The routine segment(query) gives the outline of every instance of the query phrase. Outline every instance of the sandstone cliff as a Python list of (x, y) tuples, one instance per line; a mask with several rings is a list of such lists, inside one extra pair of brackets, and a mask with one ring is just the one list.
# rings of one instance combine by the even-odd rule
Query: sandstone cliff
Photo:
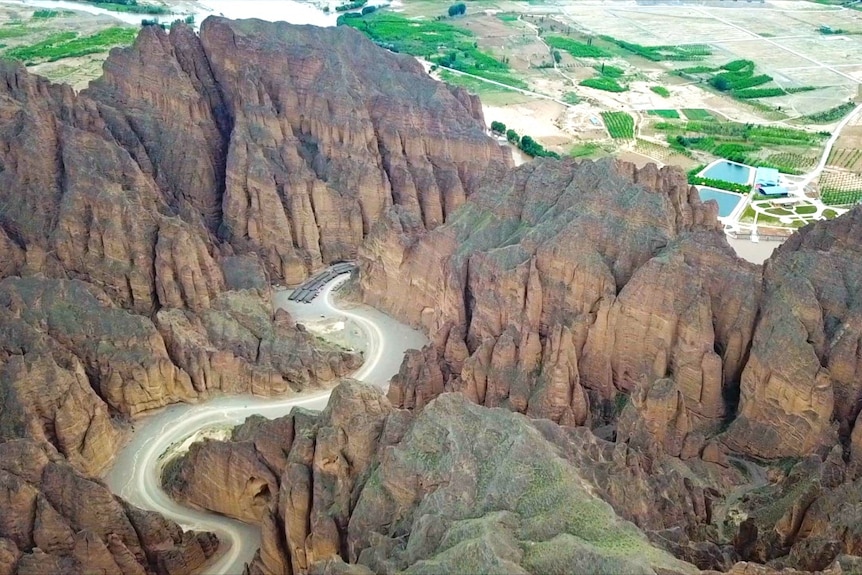
[[(664, 573), (693, 573), (697, 569), (652, 546), (635, 526), (616, 517), (611, 507), (595, 496), (580, 474), (579, 466), (551, 439), (522, 416), (503, 410), (490, 410), (468, 402), (461, 394), (443, 394), (415, 416), (392, 407), (379, 391), (355, 382), (338, 385), (325, 412), (315, 416), (301, 410), (275, 421), (251, 420), (234, 432), (234, 441), (201, 443), (166, 473), (170, 488), (187, 501), (239, 517), (261, 519), (263, 532), (262, 548), (251, 567), (251, 573), (333, 572), (336, 568), (358, 573), (381, 572), (431, 573), (452, 572), (500, 572), (523, 573), (582, 572), (586, 566), (602, 565), (598, 572), (650, 573), (655, 568)], [(256, 485), (255, 489), (234, 489), (241, 485)], [(335, 567), (342, 562), (359, 565)]]
[(258, 253), (273, 276), (293, 284), (326, 263), (355, 257), (357, 248), (380, 215), (392, 205), (402, 206), (430, 229), (442, 223), (478, 185), (481, 178), (510, 164), (502, 149), (484, 134), (484, 124), (476, 98), (429, 78), (415, 59), (383, 51), (349, 28), (321, 29), (258, 21), (232, 21), (208, 17), (197, 37), (188, 27), (175, 26), (168, 36), (157, 27), (145, 28), (133, 48), (111, 54), (102, 78), (92, 83), (81, 98), (96, 101), (106, 130), (131, 156), (160, 191), (165, 202), (185, 221), (200, 226), (236, 249)]
[[(352, 257), (376, 220), (391, 206), (398, 206), (419, 218), (426, 229), (440, 225), (478, 186), (479, 180), (512, 162), (486, 133), (476, 98), (432, 80), (414, 59), (380, 50), (356, 31), (209, 18), (197, 37), (188, 26), (144, 27), (133, 47), (111, 52), (103, 76), (80, 94), (32, 75), (13, 62), (0, 62), (0, 262), (2, 329), (15, 331), (1, 365), (10, 373), (2, 391), (20, 397), (3, 438), (24, 436), (51, 442), (82, 470), (96, 473), (104, 467), (118, 439), (108, 414), (131, 415), (179, 401), (195, 400), (215, 392), (277, 394), (318, 386), (356, 368), (356, 358), (319, 345), (282, 313), (272, 318), (268, 289), (270, 281), (297, 282), (327, 263)], [(21, 339), (40, 343), (15, 351)], [(29, 390), (24, 382), (35, 377), (40, 384)]]
[(761, 457), (804, 456), (819, 448), (825, 454), (835, 442), (837, 434), (847, 446), (862, 405), (862, 365), (858, 358), (862, 344), (861, 301), (862, 291), (862, 212), (857, 208), (841, 218), (808, 226), (792, 236), (768, 261), (764, 270), (764, 293), (760, 319), (748, 362), (742, 376), (739, 417), (728, 432), (728, 445)]
[(425, 352), (426, 360), (439, 363), (440, 368), (422, 368), (430, 377), (418, 377), (418, 357), (406, 363), (401, 377), (393, 383), (391, 397), (402, 407), (420, 405), (444, 390), (459, 390), (481, 405), (506, 407), (533, 416), (575, 425), (613, 420), (615, 396), (634, 390), (643, 379), (671, 378), (682, 393), (681, 407), (689, 429), (715, 429), (734, 407), (731, 402), (753, 333), (760, 281), (759, 268), (737, 258), (719, 231), (712, 203), (702, 204), (681, 172), (648, 166), (639, 171), (629, 164), (608, 162), (537, 161), (514, 170), (502, 181), (484, 187), (445, 225), (427, 233), (411, 215), (395, 209), (379, 223), (361, 252), (364, 300), (428, 330), (436, 344)]
[(46, 451), (30, 440), (13, 440), (0, 443), (0, 573), (22, 575), (106, 573), (130, 575), (159, 574), (189, 574), (202, 567), (218, 547), (214, 534), (184, 532), (175, 524), (155, 514), (129, 506), (114, 496), (99, 482), (85, 477), (76, 471), (55, 452)]
[[(209, 18), (198, 37), (186, 26), (143, 28), (133, 48), (112, 51), (102, 77), (80, 94), (32, 75), (12, 62), (0, 61), (0, 399), (0, 448), (24, 438), (70, 473), (100, 474), (123, 441), (122, 420), (177, 401), (195, 401), (217, 393), (281, 394), (322, 386), (356, 368), (358, 359), (299, 330), (288, 313), (272, 313), (269, 284), (299, 281), (324, 264), (353, 257), (377, 219), (393, 205), (413, 215), (429, 230), (441, 225), (477, 188), (481, 179), (506, 169), (512, 161), (486, 133), (477, 98), (430, 79), (415, 59), (382, 51), (356, 32)], [(25, 505), (0, 509), (0, 519), (12, 526), (0, 535), (0, 572), (188, 572), (212, 552), (215, 543), (129, 509), (137, 536), (153, 538), (135, 544), (131, 534), (118, 543), (112, 518), (120, 511), (107, 511), (103, 521), (74, 519), (91, 492), (65, 491), (70, 503), (60, 510), (39, 469), (31, 478)], [(35, 516), (51, 526), (48, 533), (27, 522)]]

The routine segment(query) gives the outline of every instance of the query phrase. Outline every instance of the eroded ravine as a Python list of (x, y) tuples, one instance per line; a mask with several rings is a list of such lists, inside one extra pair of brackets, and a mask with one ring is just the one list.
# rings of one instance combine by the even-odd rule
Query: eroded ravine
[[(241, 573), (245, 563), (251, 560), (260, 543), (259, 528), (230, 518), (180, 505), (171, 499), (161, 488), (160, 474), (165, 453), (174, 445), (205, 429), (238, 425), (251, 415), (260, 415), (270, 418), (282, 417), (296, 407), (322, 410), (328, 402), (330, 390), (284, 399), (267, 399), (248, 396), (223, 397), (195, 405), (173, 405), (137, 423), (132, 439), (118, 454), (114, 463), (103, 479), (115, 494), (140, 507), (158, 512), (188, 529), (211, 531), (217, 534), (221, 542), (221, 551), (216, 560), (207, 566), (207, 573)], [(405, 350), (422, 347), (427, 342), (422, 334), (382, 313), (364, 306), (347, 311), (332, 304), (332, 291), (347, 278), (343, 275), (335, 278), (322, 290), (320, 297), (309, 304), (288, 302), (286, 297), (275, 297), (275, 306), (286, 308), (299, 323), (304, 319), (341, 316), (353, 320), (365, 331), (368, 343), (365, 354), (366, 361), (352, 377), (385, 389), (389, 380), (398, 370)]]

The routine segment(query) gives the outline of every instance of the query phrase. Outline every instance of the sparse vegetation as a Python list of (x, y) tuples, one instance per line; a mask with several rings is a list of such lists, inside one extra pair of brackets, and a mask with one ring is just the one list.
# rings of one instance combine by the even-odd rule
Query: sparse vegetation
[(569, 152), (569, 157), (580, 158), (585, 158), (593, 155), (601, 149), (600, 145), (595, 142), (584, 142), (573, 147)]
[(696, 109), (683, 109), (682, 112), (687, 119), (695, 121), (706, 121), (715, 120), (715, 117), (708, 111), (704, 109)]
[(708, 45), (694, 45), (676, 46), (672, 45), (650, 46), (646, 46), (613, 38), (609, 36), (600, 36), (604, 40), (613, 43), (627, 51), (638, 55), (652, 61), (692, 61), (701, 60), (713, 53)]
[(587, 57), (594, 58), (609, 57), (611, 54), (606, 50), (600, 47), (580, 42), (559, 36), (547, 36), (543, 38), (551, 48), (562, 50), (574, 57), (580, 58)]
[(0, 39), (4, 40), (26, 36), (32, 32), (31, 28), (21, 25), (7, 25), (0, 27)]
[(39, 9), (34, 12), (31, 19), (51, 19), (60, 16), (60, 11), (48, 9)]
[(54, 61), (62, 59), (107, 51), (114, 46), (131, 44), (138, 33), (134, 28), (112, 27), (88, 36), (81, 37), (75, 32), (64, 32), (53, 34), (46, 39), (33, 45), (17, 47), (6, 51), (4, 56), (22, 61), (27, 64), (43, 61)]
[(670, 97), (670, 91), (666, 88), (662, 86), (650, 86), (650, 90), (662, 97), (666, 98)]
[(165, 14), (169, 14), (170, 10), (166, 7), (152, 4), (140, 4), (135, 0), (84, 0), (108, 10), (117, 12), (136, 13), (154, 15)]
[(789, 128), (720, 121), (703, 121), (671, 122), (656, 122), (652, 127), (666, 133), (669, 144), (676, 149), (687, 149), (700, 150), (733, 161), (761, 167), (775, 167), (787, 173), (802, 173), (801, 165), (807, 165), (804, 154), (786, 152), (787, 155), (774, 155), (765, 159), (758, 154), (761, 149), (775, 146), (809, 148), (818, 144), (829, 135), (825, 133), (813, 133)]
[(805, 116), (802, 119), (811, 123), (820, 124), (830, 123), (841, 119), (852, 111), (856, 105), (851, 101), (844, 103), (825, 111)]
[(582, 99), (576, 93), (572, 92), (566, 92), (563, 96), (562, 100), (568, 104), (575, 105), (579, 103)]
[(611, 137), (617, 139), (630, 139), (634, 138), (634, 121), (631, 115), (625, 112), (602, 112), (601, 115)]
[(380, 46), (395, 51), (423, 57), (440, 66), (475, 75), (504, 84), (524, 89), (528, 87), (525, 82), (512, 76), (507, 63), (478, 49), (472, 32), (454, 26), (445, 22), (411, 20), (395, 14), (382, 13), (379, 11), (360, 18), (347, 18), (343, 15), (339, 19), (339, 24), (353, 27), (365, 34)]

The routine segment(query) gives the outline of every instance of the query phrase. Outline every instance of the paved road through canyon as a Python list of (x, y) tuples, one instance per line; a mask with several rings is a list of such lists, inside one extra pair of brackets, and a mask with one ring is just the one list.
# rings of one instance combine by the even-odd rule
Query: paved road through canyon
[[(251, 560), (260, 542), (258, 527), (215, 514), (186, 507), (173, 501), (161, 488), (160, 475), (163, 454), (176, 444), (183, 442), (201, 430), (238, 425), (251, 415), (259, 414), (272, 419), (287, 414), (295, 407), (322, 410), (328, 402), (330, 391), (326, 390), (283, 399), (270, 399), (248, 396), (223, 397), (195, 405), (180, 404), (168, 407), (136, 423), (132, 439), (120, 452), (104, 479), (113, 492), (140, 507), (158, 512), (189, 529), (214, 531), (222, 543), (222, 551), (214, 563), (207, 566), (206, 573), (232, 575), (242, 573), (244, 564)], [(274, 305), (287, 309), (297, 322), (322, 316), (348, 318), (357, 323), (366, 333), (365, 363), (352, 377), (385, 389), (389, 380), (398, 370), (405, 351), (412, 348), (419, 348), (427, 342), (422, 334), (369, 307), (361, 306), (348, 310), (335, 308), (331, 298), (334, 289), (348, 278), (346, 274), (332, 279), (322, 290), (320, 296), (308, 304), (287, 301), (287, 293), (276, 293)]]

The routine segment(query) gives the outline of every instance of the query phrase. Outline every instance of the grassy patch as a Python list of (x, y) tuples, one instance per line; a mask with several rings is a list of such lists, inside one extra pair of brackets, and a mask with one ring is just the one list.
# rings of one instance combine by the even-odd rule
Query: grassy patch
[(803, 215), (814, 214), (817, 210), (816, 206), (808, 205), (804, 205), (802, 206), (798, 206), (795, 211), (799, 215)]
[(11, 39), (26, 36), (34, 30), (21, 25), (6, 25), (1, 27), (0, 28), (0, 39)]
[(391, 50), (423, 57), (439, 65), (478, 76), (507, 85), (524, 89), (528, 87), (524, 81), (511, 76), (508, 64), (478, 49), (473, 33), (444, 22), (412, 20), (397, 15), (376, 12), (363, 17), (353, 18), (340, 18), (338, 23), (353, 27), (362, 32), (379, 45)]
[(601, 115), (611, 137), (617, 139), (630, 139), (634, 137), (634, 121), (631, 115), (625, 112), (601, 112)]
[(756, 217), (757, 224), (769, 225), (781, 227), (785, 226), (783, 225), (778, 217), (768, 215), (756, 212), (752, 206), (748, 205), (741, 216), (740, 220), (744, 222), (754, 222)]
[(447, 70), (441, 69), (437, 72), (441, 80), (453, 85), (460, 86), (481, 97), (483, 103), (494, 105), (503, 105), (529, 101), (530, 97), (522, 94), (506, 87), (486, 82), (480, 79), (462, 75)]
[(828, 219), (832, 219), (838, 216), (838, 213), (834, 210), (829, 209), (825, 209), (822, 214), (824, 218)]
[(497, 13), (497, 18), (504, 22), (514, 22), (519, 20), (520, 18), (518, 14), (510, 13)]
[(847, 102), (825, 111), (809, 115), (802, 118), (805, 121), (816, 124), (829, 123), (839, 120), (851, 112), (855, 108), (856, 104), (852, 102)]
[(654, 110), (649, 110), (648, 114), (668, 119), (679, 119), (680, 117), (679, 113), (675, 110), (671, 109), (656, 109)]
[(76, 32), (63, 32), (51, 35), (46, 39), (38, 43), (28, 46), (17, 47), (6, 51), (4, 56), (22, 61), (27, 64), (43, 61), (53, 62), (64, 58), (76, 57), (96, 53), (104, 52), (114, 46), (131, 44), (137, 35), (137, 28), (112, 27), (91, 35), (79, 38)]
[(573, 92), (566, 92), (563, 96), (562, 100), (568, 104), (574, 105), (578, 104), (581, 100), (580, 96)]
[(685, 117), (690, 120), (697, 121), (706, 121), (715, 120), (715, 118), (708, 110), (702, 109), (683, 109), (682, 111)]
[(580, 85), (610, 92), (615, 92), (617, 93), (626, 91), (627, 87), (620, 85), (615, 79), (601, 76), (599, 77), (589, 78), (581, 81)]
[(671, 45), (649, 46), (645, 46), (621, 40), (608, 36), (600, 36), (604, 40), (613, 43), (627, 51), (638, 55), (652, 61), (694, 61), (701, 60), (713, 53), (708, 45), (697, 45), (675, 46)]
[(593, 58), (608, 57), (612, 55), (602, 48), (593, 45), (580, 42), (565, 37), (557, 36), (547, 36), (543, 38), (551, 48), (562, 50), (568, 53), (574, 57), (589, 57)]
[(670, 91), (666, 87), (660, 86), (650, 86), (650, 90), (662, 97), (666, 98), (670, 97)]
[(586, 143), (579, 144), (573, 147), (569, 152), (569, 157), (580, 158), (590, 157), (602, 149), (599, 144), (595, 142), (584, 142)]
[(39, 9), (34, 12), (31, 19), (42, 19), (42, 20), (54, 18), (60, 16), (61, 12), (56, 10), (46, 9)]

